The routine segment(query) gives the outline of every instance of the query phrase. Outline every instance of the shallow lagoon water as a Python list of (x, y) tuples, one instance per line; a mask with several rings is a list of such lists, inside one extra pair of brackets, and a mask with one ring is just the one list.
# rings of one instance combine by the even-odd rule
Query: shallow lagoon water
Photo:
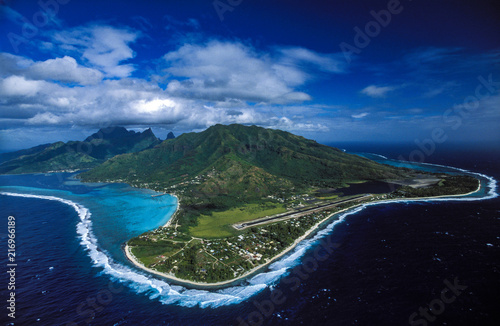
[[(122, 253), (120, 246), (131, 237), (164, 224), (175, 209), (176, 204), (175, 197), (165, 196), (151, 198), (152, 191), (135, 189), (122, 184), (105, 185), (101, 184), (83, 185), (72, 179), (70, 174), (51, 175), (11, 176), (2, 176), (1, 182), (11, 186), (2, 187), (0, 191), (39, 196), (50, 196), (72, 201), (71, 205), (78, 205), (79, 214), (72, 217), (70, 211), (75, 209), (66, 203), (59, 201), (65, 208), (60, 207), (53, 212), (63, 211), (66, 219), (56, 223), (69, 223), (72, 234), (65, 233), (62, 237), (69, 237), (77, 240), (80, 249), (86, 259), (79, 255), (76, 264), (81, 267), (80, 273), (87, 270), (85, 274), (104, 282), (108, 280), (122, 284), (142, 302), (144, 298), (170, 306), (176, 311), (175, 306), (198, 307), (204, 310), (208, 308), (223, 307), (244, 307), (235, 304), (247, 302), (265, 294), (271, 289), (280, 284), (280, 280), (290, 273), (290, 268), (299, 264), (306, 253), (316, 246), (318, 242), (345, 221), (344, 217), (361, 212), (360, 208), (345, 214), (341, 220), (331, 223), (314, 237), (302, 242), (295, 251), (271, 265), (268, 271), (257, 275), (240, 285), (216, 291), (192, 290), (171, 284), (165, 280), (154, 278), (131, 266)], [(491, 197), (496, 195), (494, 191), (494, 180), (484, 177), (482, 182), (490, 187), (484, 187), (484, 192), (471, 196), (470, 200), (476, 200), (485, 196)], [(46, 202), (55, 198), (29, 198), (23, 197), (15, 200), (38, 202), (38, 206), (47, 206)], [(4, 200), (11, 201), (12, 196), (0, 196)], [(443, 166), (435, 169), (449, 169)], [(34, 215), (31, 222), (37, 222)], [(249, 309), (246, 303), (244, 309)], [(17, 183), (22, 186), (13, 186)]]

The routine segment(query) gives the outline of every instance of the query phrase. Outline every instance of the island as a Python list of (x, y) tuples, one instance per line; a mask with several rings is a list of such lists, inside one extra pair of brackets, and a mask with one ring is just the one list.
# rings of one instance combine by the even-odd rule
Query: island
[[(143, 150), (114, 156), (98, 166), (79, 175), (84, 182), (125, 182), (133, 186), (158, 191), (158, 195), (173, 194), (178, 198), (178, 208), (166, 225), (129, 240), (124, 247), (127, 257), (138, 267), (154, 274), (196, 287), (224, 286), (241, 280), (259, 271), (291, 250), (304, 239), (311, 236), (324, 225), (338, 218), (339, 214), (362, 204), (393, 200), (467, 195), (480, 189), (480, 181), (470, 175), (461, 174), (430, 173), (380, 164), (284, 131), (235, 124), (231, 125), (215, 125), (202, 132), (184, 134)], [(364, 188), (377, 190), (366, 192)], [(358, 188), (357, 194), (350, 190)]]

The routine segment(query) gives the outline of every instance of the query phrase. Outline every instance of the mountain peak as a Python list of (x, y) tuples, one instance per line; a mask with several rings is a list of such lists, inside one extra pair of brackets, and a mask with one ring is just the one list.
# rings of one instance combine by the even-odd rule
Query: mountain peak
[(152, 136), (156, 138), (156, 137), (153, 132), (151, 128), (149, 128), (147, 129), (140, 134), (143, 136), (151, 137)]
[(99, 131), (86, 138), (84, 142), (90, 142), (94, 140), (109, 140), (127, 138), (138, 136), (142, 138), (158, 138), (154, 134), (151, 128), (149, 128), (142, 132), (136, 132), (131, 130), (127, 130), (125, 127), (117, 126), (110, 126), (112, 127), (107, 127), (99, 129)]
[[(154, 180), (159, 187), (166, 188), (199, 177), (206, 181), (200, 184), (192, 183), (193, 191), (205, 194), (210, 197), (214, 192), (242, 196), (241, 198), (252, 198), (274, 193), (266, 182), (272, 179), (276, 187), (288, 187), (292, 184), (296, 187), (337, 187), (349, 182), (360, 180), (377, 180), (395, 177), (400, 173), (394, 168), (382, 166), (376, 163), (354, 155), (344, 153), (334, 148), (319, 144), (314, 141), (279, 130), (232, 124), (234, 125), (215, 125), (199, 133), (188, 133), (133, 156), (119, 156), (81, 175), (89, 181), (108, 179), (126, 180), (133, 183), (138, 180)], [(255, 191), (245, 187), (255, 183), (261, 190)], [(213, 175), (205, 171), (218, 171)]]
[(129, 134), (133, 134), (136, 132), (132, 131), (128, 131), (126, 128), (119, 126), (110, 126), (112, 127), (107, 127), (99, 129), (99, 131), (86, 138), (84, 141), (86, 142), (90, 142), (95, 139), (113, 139), (125, 137), (129, 135)]
[(142, 132), (130, 131), (123, 127), (105, 127), (84, 140), (86, 141), (58, 142), (41, 146), (7, 155), (0, 156), (0, 173), (13, 173), (42, 172), (73, 169), (84, 169), (94, 167), (108, 159), (119, 154), (139, 152), (146, 149), (151, 148), (161, 143), (150, 128)]

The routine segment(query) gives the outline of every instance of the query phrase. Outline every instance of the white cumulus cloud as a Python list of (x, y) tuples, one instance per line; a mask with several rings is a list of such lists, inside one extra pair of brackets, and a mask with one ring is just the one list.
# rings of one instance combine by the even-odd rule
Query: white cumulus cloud
[(74, 83), (82, 85), (91, 85), (99, 83), (103, 79), (103, 74), (99, 71), (95, 69), (85, 67), (77, 63), (74, 58), (67, 56), (60, 58), (49, 59), (45, 61), (36, 61), (20, 56), (13, 55), (8, 53), (0, 53), (0, 76), (6, 76), (19, 75), (31, 80), (54, 81), (65, 83)]
[(97, 70), (80, 66), (73, 57), (65, 56), (62, 58), (51, 59), (41, 62), (37, 62), (27, 69), (27, 75), (34, 79), (47, 80), (54, 80), (64, 82), (72, 82), (84, 85), (89, 85), (96, 84), (102, 80), (103, 74)]
[(39, 81), (28, 80), (21, 76), (10, 76), (0, 81), (0, 95), (8, 97), (19, 97), (17, 96), (26, 97), (32, 97), (36, 95), (42, 88), (45, 82)]
[(186, 43), (158, 58), (161, 63), (154, 72), (165, 84), (160, 86), (155, 80), (131, 77), (135, 67), (127, 61), (136, 57), (131, 45), (141, 36), (139, 32), (126, 28), (98, 25), (88, 25), (46, 34), (51, 37), (53, 53), (58, 53), (57, 57), (39, 61), (22, 56), (0, 52), (0, 123), (7, 127), (23, 125), (32, 128), (79, 126), (83, 128), (105, 124), (130, 126), (171, 126), (181, 130), (200, 130), (217, 123), (228, 124), (233, 123), (252, 124), (292, 131), (316, 132), (329, 130), (322, 118), (315, 117), (312, 113), (318, 111), (312, 107), (307, 107), (308, 114), (288, 114), (285, 108), (311, 100), (311, 96), (301, 88), (322, 74), (342, 73), (344, 69), (333, 54), (323, 54), (299, 47), (271, 48), (267, 51), (236, 41), (221, 41), (215, 40), (204, 43)]
[(251, 48), (239, 43), (212, 41), (205, 45), (199, 45), (187, 44), (174, 51), (167, 53), (164, 57), (167, 67), (166, 71), (172, 76), (171, 81), (166, 89), (173, 94), (193, 98), (198, 98), (215, 101), (242, 100), (252, 102), (281, 103), (298, 102), (310, 100), (310, 96), (303, 92), (295, 90), (293, 87), (304, 83), (305, 75), (297, 69), (280, 66), (278, 62), (264, 54), (260, 54)]
[(78, 27), (70, 30), (58, 32), (53, 35), (53, 41), (64, 51), (80, 54), (82, 58), (87, 60), (93, 66), (103, 71), (107, 77), (128, 77), (136, 69), (130, 64), (123, 64), (122, 62), (135, 57), (135, 52), (130, 48), (129, 44), (134, 42), (141, 34), (135, 31), (108, 26), (94, 25), (95, 26)]

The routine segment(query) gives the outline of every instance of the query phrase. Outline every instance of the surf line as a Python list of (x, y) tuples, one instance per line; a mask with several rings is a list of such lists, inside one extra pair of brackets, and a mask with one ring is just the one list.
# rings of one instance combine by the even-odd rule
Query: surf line
[[(489, 189), (489, 191), (484, 193), (489, 195), (483, 197), (467, 198), (468, 201), (475, 200), (481, 200), (492, 199), (498, 197), (499, 195), (496, 191), (497, 180), (490, 176), (477, 172), (472, 172), (472, 171), (456, 167), (439, 164), (434, 163), (420, 162), (415, 162), (388, 158), (379, 154), (366, 152), (358, 154), (368, 154), (376, 156), (382, 158), (387, 161), (398, 163), (402, 163), (412, 165), (418, 169), (421, 165), (439, 167), (454, 170), (471, 175), (478, 176), (488, 180), (487, 186)], [(377, 162), (385, 165), (393, 166), (394, 165), (382, 162)], [(463, 198), (457, 198), (455, 199), (449, 199), (452, 200), (466, 200)], [(350, 154), (359, 155), (354, 152)], [(457, 195), (460, 196), (467, 196), (465, 195)], [(438, 198), (437, 196), (433, 198)]]
[[(81, 241), (81, 245), (83, 245), (92, 261), (98, 267), (108, 268), (108, 274), (119, 278), (120, 275), (124, 275), (129, 272), (134, 272), (131, 270), (112, 270), (115, 264), (110, 257), (107, 257), (105, 253), (98, 248), (97, 240), (93, 234), (92, 229), (92, 224), (90, 218), (92, 213), (84, 206), (69, 200), (53, 196), (40, 195), (5, 192), (0, 192), (1, 195), (48, 200), (60, 202), (72, 207), (77, 213), (81, 221), (77, 225), (76, 230), (80, 237)], [(157, 289), (161, 294), (162, 290), (155, 286), (151, 285), (151, 287)], [(133, 281), (135, 280), (129, 279), (128, 281)]]
[[(496, 180), (493, 178), (479, 173), (471, 172), (466, 170), (450, 167), (466, 173), (477, 175), (487, 180), (488, 181), (479, 180), (479, 184), (476, 190), (470, 192), (465, 194), (449, 195), (422, 197), (391, 199), (382, 200), (370, 203), (365, 203), (357, 205), (342, 212), (342, 211), (331, 214), (323, 221), (319, 224), (322, 224), (326, 221), (334, 216), (338, 216), (342, 220), (346, 215), (350, 215), (358, 212), (367, 207), (382, 204), (419, 202), (442, 201), (470, 201), (483, 200), (493, 198), (497, 195), (495, 191), (496, 187)], [(125, 253), (127, 257), (135, 266), (152, 274), (156, 274), (164, 278), (169, 279), (182, 284), (190, 284), (198, 286), (215, 286), (227, 284), (237, 281), (239, 279), (234, 279), (229, 281), (213, 284), (196, 283), (177, 279), (173, 276), (152, 270), (139, 263), (129, 251), (127, 246), (125, 249)], [(255, 270), (261, 269), (262, 271), (267, 265), (267, 270), (272, 270), (271, 266), (276, 263), (283, 260), (287, 257), (291, 256), (297, 252), (298, 245), (312, 234), (319, 232), (319, 225), (317, 225), (312, 230), (307, 233), (305, 237), (293, 245), (283, 254), (277, 257), (279, 259), (259, 267)], [(474, 197), (466, 197), (480, 191), (483, 187), (490, 188), (488, 196)], [(249, 277), (249, 275), (245, 275), (243, 277)], [(255, 273), (253, 271), (249, 274)]]
[(80, 244), (86, 249), (88, 255), (95, 267), (99, 267), (103, 268), (102, 273), (115, 280), (124, 283), (131, 289), (147, 295), (152, 299), (156, 299), (165, 304), (177, 304), (188, 307), (197, 306), (204, 308), (210, 307), (214, 308), (227, 305), (236, 304), (246, 300), (266, 288), (267, 284), (252, 284), (243, 286), (239, 286), (214, 292), (201, 290), (195, 291), (179, 286), (174, 286), (162, 280), (152, 278), (150, 274), (143, 274), (127, 266), (113, 260), (106, 251), (99, 249), (97, 240), (92, 231), (91, 214), (87, 208), (70, 200), (65, 199), (53, 196), (26, 194), (9, 192), (0, 192), (0, 195), (57, 201), (70, 206), (76, 211), (81, 221), (77, 225), (76, 230), (81, 240)]
[(129, 283), (129, 287), (140, 293), (149, 293), (154, 289), (156, 293), (150, 296), (165, 304), (178, 304), (182, 306), (199, 306), (203, 308), (212, 308), (239, 303), (248, 299), (266, 288), (276, 281), (280, 279), (293, 267), (300, 263), (300, 258), (319, 240), (331, 232), (336, 224), (345, 220), (346, 216), (354, 214), (369, 206), (401, 202), (424, 201), (456, 201), (483, 200), (497, 197), (495, 179), (486, 175), (452, 167), (444, 166), (480, 176), (489, 181), (486, 186), (490, 188), (485, 197), (425, 198), (403, 199), (363, 204), (341, 214), (338, 220), (334, 220), (321, 230), (317, 230), (316, 235), (300, 243), (289, 253), (267, 267), (270, 272), (262, 272), (247, 280), (248, 284), (222, 289), (215, 292), (200, 290), (190, 290), (180, 286), (174, 286), (168, 283), (150, 276), (139, 273), (127, 266), (116, 263), (102, 251), (98, 249), (97, 240), (93, 234), (91, 228), (90, 211), (83, 206), (68, 200), (52, 196), (0, 192), (3, 195), (52, 200), (58, 201), (73, 207), (81, 219), (77, 226), (77, 232), (81, 238), (81, 244), (87, 248), (88, 254), (96, 266), (103, 267), (105, 273), (121, 282)]
[[(32, 198), (46, 200), (57, 201), (65, 204), (72, 207), (77, 213), (80, 219), (80, 221), (77, 226), (77, 231), (80, 235), (82, 240), (82, 244), (86, 244), (88, 249), (90, 249), (88, 245), (92, 244), (91, 243), (91, 219), (90, 221), (91, 214), (89, 210), (85, 207), (70, 200), (65, 199), (53, 196), (26, 194), (6, 192), (0, 192), (0, 195), (14, 196), (17, 197)], [(81, 232), (85, 230), (85, 232)]]

